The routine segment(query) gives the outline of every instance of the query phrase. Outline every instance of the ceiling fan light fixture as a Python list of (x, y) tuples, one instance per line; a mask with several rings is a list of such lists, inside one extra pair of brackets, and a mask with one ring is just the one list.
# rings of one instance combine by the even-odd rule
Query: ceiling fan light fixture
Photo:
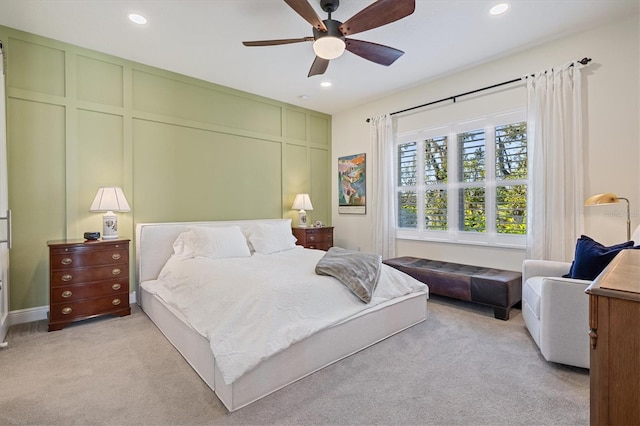
[(325, 36), (315, 40), (313, 44), (313, 49), (316, 55), (321, 58), (329, 60), (337, 58), (343, 54), (346, 46), (345, 41), (337, 37), (331, 36)]

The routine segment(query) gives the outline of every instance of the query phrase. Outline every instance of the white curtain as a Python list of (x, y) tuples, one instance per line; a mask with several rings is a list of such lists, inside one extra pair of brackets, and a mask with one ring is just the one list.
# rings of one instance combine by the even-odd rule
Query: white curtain
[(394, 121), (389, 114), (370, 119), (370, 134), (373, 157), (372, 167), (373, 187), (371, 192), (373, 225), (372, 240), (372, 245), (375, 253), (381, 255), (383, 259), (395, 258), (396, 246), (395, 234), (396, 230), (396, 198), (394, 194), (395, 189), (393, 180), (394, 136)]
[(581, 63), (574, 62), (557, 69), (550, 69), (526, 77), (528, 96), (527, 127), (529, 150), (528, 225), (527, 248), (527, 258), (563, 261), (570, 261), (573, 257), (576, 240), (583, 231), (584, 220), (583, 215), (583, 153), (582, 120), (583, 109), (581, 89)]

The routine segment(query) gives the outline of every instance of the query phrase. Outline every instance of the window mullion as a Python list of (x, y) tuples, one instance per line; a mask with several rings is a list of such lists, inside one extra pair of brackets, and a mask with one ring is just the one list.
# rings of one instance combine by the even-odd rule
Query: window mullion
[(486, 126), (485, 131), (486, 167), (485, 172), (485, 209), (486, 221), (485, 223), (487, 235), (494, 236), (496, 231), (496, 210), (497, 206), (496, 201), (496, 151), (495, 147), (496, 143), (495, 138), (495, 126)]
[(417, 165), (416, 188), (417, 219), (417, 228), (419, 233), (423, 233), (425, 229), (425, 179), (424, 138), (420, 138), (417, 143)]
[(448, 172), (447, 191), (448, 195), (447, 200), (448, 212), (449, 234), (451, 239), (457, 240), (458, 231), (458, 208), (459, 210), (458, 193), (459, 184), (458, 177), (458, 152), (457, 133), (453, 130), (448, 136)]

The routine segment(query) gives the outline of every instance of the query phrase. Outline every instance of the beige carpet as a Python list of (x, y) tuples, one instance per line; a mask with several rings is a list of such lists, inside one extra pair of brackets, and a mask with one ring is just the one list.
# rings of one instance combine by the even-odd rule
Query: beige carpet
[(479, 425), (587, 425), (589, 420), (589, 371), (545, 362), (526, 331), (519, 311), (512, 312), (512, 318), (507, 322), (494, 319), (491, 309), (434, 297), (428, 303), (428, 320), (325, 369), (234, 413), (228, 413), (216, 397), (139, 308), (135, 307), (131, 316), (91, 320), (48, 334), (45, 321), (11, 327), (7, 337), (8, 347), (0, 350), (0, 424), (143, 424), (147, 425), (232, 424), (370, 424)]

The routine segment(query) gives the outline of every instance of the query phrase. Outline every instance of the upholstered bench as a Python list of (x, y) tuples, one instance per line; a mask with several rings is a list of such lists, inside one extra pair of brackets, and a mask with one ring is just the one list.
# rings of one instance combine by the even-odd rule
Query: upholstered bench
[(503, 270), (411, 257), (400, 257), (386, 260), (382, 262), (401, 271), (428, 285), (430, 294), (435, 294), (486, 305), (493, 307), (495, 319), (509, 320), (510, 309), (520, 302), (522, 293), (521, 272)]

